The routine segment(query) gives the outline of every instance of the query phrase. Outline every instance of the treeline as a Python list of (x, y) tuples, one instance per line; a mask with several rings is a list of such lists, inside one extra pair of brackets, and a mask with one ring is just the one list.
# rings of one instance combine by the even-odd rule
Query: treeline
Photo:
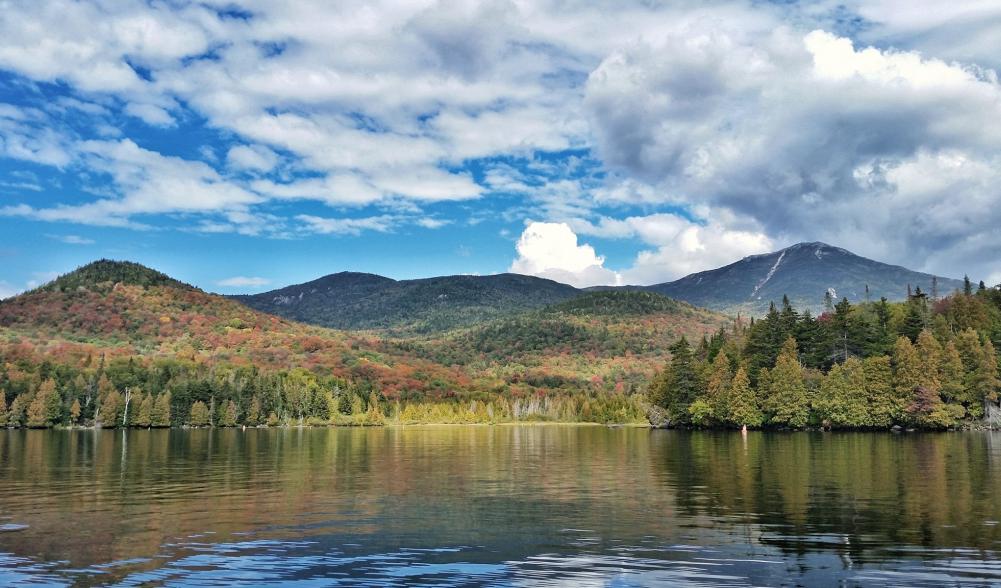
[(732, 329), (722, 330), (694, 347), (683, 337), (672, 346), (672, 358), (650, 385), (651, 420), (673, 426), (732, 427), (883, 429), (895, 426), (931, 429), (952, 428), (982, 422), (987, 407), (996, 407), (1001, 389), (996, 343), (1001, 335), (1001, 290), (980, 285), (976, 292), (967, 279), (965, 291), (934, 300), (917, 288), (904, 303), (889, 303), (886, 299), (852, 306), (846, 298), (818, 317), (796, 311), (785, 298), (780, 309), (773, 304), (767, 316), (746, 326), (737, 321)]
[(322, 376), (301, 368), (267, 373), (251, 368), (208, 367), (178, 360), (144, 361), (139, 357), (94, 361), (95, 365), (81, 369), (48, 363), (6, 362), (0, 375), (0, 426), (39, 428), (78, 426), (151, 428), (176, 426), (207, 427), (306, 425), (366, 425), (436, 423), (488, 423), (538, 421), (616, 423), (643, 422), (647, 408), (642, 395), (593, 393), (517, 396), (483, 393), (432, 398), (419, 394), (405, 394), (392, 398), (384, 397), (370, 382), (353, 382)]

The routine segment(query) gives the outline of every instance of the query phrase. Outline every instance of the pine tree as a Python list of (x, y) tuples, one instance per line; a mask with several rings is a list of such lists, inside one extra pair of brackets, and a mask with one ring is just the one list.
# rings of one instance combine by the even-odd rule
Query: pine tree
[(888, 427), (900, 419), (904, 407), (894, 393), (893, 382), (893, 375), (890, 358), (884, 355), (866, 358), (863, 362), (864, 379), (869, 411), (868, 426), (875, 427)]
[(225, 405), (220, 421), (220, 426), (227, 427), (234, 427), (237, 423), (237, 405), (230, 399)]
[(750, 381), (746, 372), (742, 366), (737, 368), (727, 392), (728, 408), (725, 418), (727, 424), (738, 427), (746, 426), (751, 427), (760, 426), (763, 418), (761, 412), (758, 408), (756, 397), (750, 385)]
[(709, 409), (708, 422), (727, 422), (729, 418), (729, 412), (731, 408), (730, 388), (732, 377), (729, 360), (725, 353), (719, 353), (713, 362), (707, 382), (704, 399)]
[(800, 428), (807, 424), (809, 416), (809, 400), (802, 368), (799, 362), (795, 339), (789, 338), (783, 345), (776, 362), (775, 368), (770, 371), (765, 408), (770, 415), (769, 423), (776, 425)]
[(869, 425), (869, 406), (865, 383), (863, 364), (859, 359), (852, 357), (842, 364), (833, 366), (826, 376), (822, 379), (819, 393), (814, 403), (819, 417), (829, 426), (840, 428), (861, 428)]
[(203, 401), (196, 401), (192, 406), (190, 412), (190, 424), (194, 427), (201, 427), (208, 426), (210, 421), (209, 408)]
[(260, 424), (261, 414), (261, 404), (259, 398), (255, 395), (252, 399), (245, 421), (248, 426), (256, 426)]
[(921, 360), (917, 349), (906, 336), (900, 336), (895, 345), (893, 359), (893, 372), (894, 390), (897, 403), (903, 409), (910, 403), (913, 392), (923, 384), (924, 378)]
[(146, 393), (143, 397), (136, 414), (136, 416), (133, 422), (133, 426), (144, 428), (149, 428), (152, 424), (152, 415), (154, 402), (150, 394)]
[(939, 369), (940, 393), (943, 400), (948, 403), (962, 404), (966, 397), (964, 384), (965, 376), (965, 370), (961, 356), (955, 344), (950, 341), (943, 348)]
[(0, 427), (7, 427), (9, 424), (9, 415), (8, 406), (6, 400), (6, 391), (2, 388), (0, 388)]
[(70, 411), (70, 420), (71, 424), (78, 424), (81, 413), (81, 406), (78, 399), (74, 399), (73, 403), (71, 404)]
[(27, 426), (34, 428), (48, 427), (58, 423), (61, 416), (61, 402), (56, 387), (55, 380), (47, 379), (40, 385), (27, 409)]
[(686, 338), (682, 336), (670, 349), (672, 354), (666, 387), (666, 400), (665, 405), (670, 423), (675, 424), (686, 424), (690, 421), (689, 406), (699, 394), (699, 386), (694, 357)]
[(169, 427), (171, 423), (171, 394), (168, 390), (157, 396), (153, 404), (151, 415), (151, 426), (156, 427)]

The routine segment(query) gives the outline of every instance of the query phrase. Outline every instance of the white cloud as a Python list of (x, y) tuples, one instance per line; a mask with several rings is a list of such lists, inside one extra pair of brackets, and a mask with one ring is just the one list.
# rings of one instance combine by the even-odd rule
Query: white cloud
[(393, 216), (385, 215), (363, 218), (327, 218), (310, 215), (299, 215), (295, 218), (303, 223), (303, 229), (307, 232), (321, 234), (350, 235), (357, 235), (364, 231), (388, 232), (395, 226), (396, 220)]
[(240, 170), (248, 170), (266, 172), (274, 168), (277, 164), (279, 159), (277, 154), (269, 148), (258, 145), (239, 145), (231, 148), (228, 152), (226, 158), (228, 167)]
[(615, 285), (621, 282), (620, 275), (604, 267), (604, 257), (597, 255), (593, 247), (587, 244), (578, 244), (577, 236), (567, 223), (529, 222), (516, 245), (517, 257), (509, 267), (511, 272), (542, 277), (579, 287), (602, 285)]
[(655, 189), (610, 195), (624, 202), (677, 202), (676, 194), (691, 204), (706, 205), (754, 221), (765, 235), (785, 241), (823, 239), (874, 257), (948, 274), (955, 274), (960, 250), (967, 252), (962, 266), (972, 273), (990, 274), (1001, 251), (1001, 244), (978, 239), (983, 249), (972, 253), (965, 245), (971, 235), (991, 234), (1001, 221), (1001, 209), (983, 204), (996, 198), (988, 187), (994, 178), (1001, 141), (1001, 88), (994, 73), (930, 58), (917, 53), (854, 47), (850, 41), (819, 30), (804, 35), (781, 27), (764, 35), (714, 23), (699, 23), (697, 27), (614, 52), (590, 75), (586, 101), (602, 156), (621, 175)]
[(95, 243), (95, 240), (75, 235), (46, 235), (50, 238), (66, 244), (75, 245), (91, 245)]
[(271, 280), (263, 277), (255, 277), (236, 276), (216, 281), (217, 286), (229, 288), (260, 288), (271, 284)]

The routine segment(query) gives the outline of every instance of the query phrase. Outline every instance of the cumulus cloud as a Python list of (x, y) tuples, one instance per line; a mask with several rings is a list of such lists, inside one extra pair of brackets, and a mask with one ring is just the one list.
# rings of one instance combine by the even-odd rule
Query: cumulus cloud
[[(0, 214), (50, 221), (147, 228), (153, 215), (191, 216), (196, 230), (284, 236), (299, 229), (348, 235), (392, 223), (312, 216), (316, 221), (268, 216), (295, 200), (313, 200), (332, 207), (369, 207), (369, 220), (409, 205), (411, 214), (438, 219), (434, 203), (495, 197), (516, 199), (504, 219), (582, 220), (598, 230), (616, 229), (645, 244), (643, 263), (668, 275), (771, 243), (821, 239), (876, 257), (950, 274), (955, 266), (983, 276), (996, 273), (1001, 244), (990, 238), (1001, 217), (995, 202), (1001, 140), (1001, 95), (997, 79), (1000, 7), (989, 1), (820, 0), (807, 3), (750, 3), (743, 0), (679, 0), (671, 2), (448, 0), (278, 3), (256, 0), (241, 3), (247, 15), (235, 19), (228, 3), (85, 2), (56, 0), (11, 4), (0, 17), (0, 68), (44, 96), (48, 83), (57, 83), (61, 95), (36, 108), (0, 104), (0, 156), (76, 173), (95, 172), (111, 178), (109, 186), (87, 186), (93, 196), (5, 201)], [(114, 125), (123, 116), (135, 116), (159, 133), (181, 133), (192, 123), (236, 146), (218, 161), (199, 162), (154, 148)], [(677, 236), (669, 243), (651, 242), (636, 219), (680, 207), (706, 220), (672, 231), (668, 219), (644, 221)], [(594, 171), (582, 170), (577, 158), (596, 162)], [(62, 124), (70, 112), (88, 119)]]
[(260, 277), (236, 276), (219, 280), (215, 283), (219, 286), (227, 288), (260, 288), (271, 284), (271, 280), (266, 278)]
[(232, 168), (239, 170), (247, 170), (265, 172), (274, 168), (278, 162), (278, 155), (272, 150), (260, 145), (239, 145), (231, 148), (227, 153), (227, 165)]
[[(710, 24), (612, 53), (589, 77), (586, 102), (603, 158), (627, 175), (670, 194), (683, 194), (689, 202), (715, 207), (755, 220), (772, 237), (828, 240), (873, 256), (951, 274), (959, 261), (954, 254), (970, 236), (992, 232), (1001, 220), (1001, 208), (985, 204), (997, 199), (988, 187), (997, 174), (1001, 129), (991, 122), (1001, 117), (1001, 90), (995, 73), (929, 58), (916, 53), (855, 47), (850, 40), (819, 30), (804, 35), (782, 28), (760, 37)], [(984, 244), (977, 270), (987, 274), (1001, 244)]]
[(529, 222), (516, 244), (517, 257), (509, 267), (511, 272), (542, 277), (580, 287), (603, 285), (615, 285), (620, 283), (620, 275), (604, 267), (604, 257), (597, 255), (593, 247), (587, 244), (578, 244), (577, 236), (567, 223)]

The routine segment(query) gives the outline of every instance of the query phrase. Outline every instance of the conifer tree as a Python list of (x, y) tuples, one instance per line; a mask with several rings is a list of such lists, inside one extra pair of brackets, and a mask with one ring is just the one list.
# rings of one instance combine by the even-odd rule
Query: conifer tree
[(751, 427), (761, 426), (763, 416), (758, 408), (755, 394), (750, 385), (750, 381), (742, 365), (737, 370), (727, 391), (728, 403), (725, 419), (726, 424), (738, 427), (746, 426)]
[(231, 427), (236, 426), (238, 417), (236, 404), (230, 399), (225, 405), (220, 421), (220, 425), (224, 427)]
[(6, 393), (4, 389), (0, 387), (0, 428), (7, 427), (9, 424), (9, 413), (8, 406), (6, 400)]
[(921, 359), (917, 350), (906, 336), (901, 336), (895, 345), (893, 359), (893, 367), (894, 389), (898, 404), (902, 407), (906, 407), (910, 403), (911, 395), (917, 387), (921, 386), (924, 380)]
[(138, 409), (136, 412), (136, 416), (133, 422), (133, 426), (148, 428), (152, 425), (153, 400), (149, 392), (143, 396), (143, 397)]
[(669, 420), (673, 424), (686, 424), (690, 421), (689, 406), (695, 399), (699, 392), (699, 385), (695, 365), (694, 357), (686, 338), (682, 336), (671, 348), (672, 355), (665, 392), (666, 396), (665, 405)]
[(164, 391), (156, 397), (151, 413), (151, 426), (156, 427), (169, 427), (171, 423), (171, 395), (170, 391)]
[(864, 379), (869, 411), (868, 426), (877, 427), (889, 427), (896, 421), (900, 419), (904, 407), (894, 393), (892, 368), (890, 358), (884, 355), (866, 358), (863, 362)]
[(190, 425), (196, 427), (201, 427), (208, 426), (210, 421), (209, 408), (203, 401), (196, 401), (192, 406), (190, 412)]
[(39, 387), (27, 409), (27, 427), (42, 428), (51, 426), (58, 423), (61, 419), (61, 402), (56, 387), (55, 381), (47, 378)]
[(252, 398), (245, 422), (249, 426), (256, 426), (260, 424), (261, 416), (261, 404), (259, 399), (256, 395)]
[(822, 378), (820, 390), (814, 404), (819, 417), (828, 425), (837, 428), (861, 428), (869, 425), (869, 406), (865, 383), (863, 364), (859, 359), (852, 357), (842, 364), (833, 366), (826, 376)]
[(802, 368), (799, 362), (795, 339), (789, 338), (783, 345), (776, 361), (776, 366), (770, 371), (765, 408), (770, 414), (769, 423), (777, 425), (801, 428), (808, 423), (810, 405)]
[(941, 384), (940, 394), (944, 402), (963, 404), (965, 397), (965, 371), (962, 358), (955, 344), (950, 341), (943, 347), (939, 369), (938, 378)]
[(74, 399), (71, 405), (69, 413), (70, 419), (71, 424), (77, 425), (80, 419), (81, 411), (81, 406), (78, 399)]
[(710, 421), (721, 422), (729, 422), (729, 412), (732, 407), (729, 387), (733, 377), (730, 368), (730, 362), (725, 353), (719, 353), (713, 362), (706, 386), (705, 401), (709, 410), (708, 416)]

